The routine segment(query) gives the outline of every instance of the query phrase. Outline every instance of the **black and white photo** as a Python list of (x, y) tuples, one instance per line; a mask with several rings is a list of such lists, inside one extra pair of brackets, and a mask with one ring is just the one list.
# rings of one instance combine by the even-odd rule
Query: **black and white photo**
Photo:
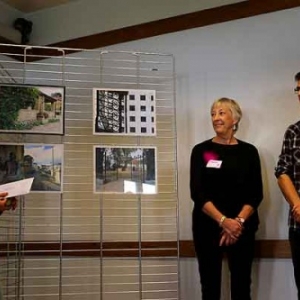
[(111, 135), (129, 135), (152, 136), (156, 136), (156, 121), (155, 90), (145, 90), (131, 89), (126, 90), (98, 89), (93, 89), (93, 101), (94, 107), (93, 111), (94, 129), (94, 134)]

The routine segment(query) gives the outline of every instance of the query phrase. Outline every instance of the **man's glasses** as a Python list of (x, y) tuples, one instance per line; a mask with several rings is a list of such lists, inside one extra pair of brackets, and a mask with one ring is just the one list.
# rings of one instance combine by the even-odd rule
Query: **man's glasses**
[(299, 93), (300, 89), (300, 86), (296, 86), (298, 87), (294, 88), (294, 91), (296, 94)]

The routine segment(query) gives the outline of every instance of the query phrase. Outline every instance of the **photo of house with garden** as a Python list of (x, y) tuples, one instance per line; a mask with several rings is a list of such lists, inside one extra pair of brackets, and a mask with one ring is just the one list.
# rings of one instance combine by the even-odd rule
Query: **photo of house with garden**
[(37, 133), (48, 134), (63, 134), (64, 110), (64, 87), (55, 87), (20, 85), (16, 85), (0, 84), (0, 131), (5, 132)]

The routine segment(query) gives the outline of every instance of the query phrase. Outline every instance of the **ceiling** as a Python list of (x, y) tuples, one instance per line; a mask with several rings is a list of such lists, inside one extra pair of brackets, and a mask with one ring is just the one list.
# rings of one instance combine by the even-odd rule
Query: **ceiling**
[(22, 12), (27, 13), (28, 13), (44, 9), (61, 5), (70, 2), (75, 1), (77, 0), (24, 0), (1, 0), (1, 1), (14, 8)]

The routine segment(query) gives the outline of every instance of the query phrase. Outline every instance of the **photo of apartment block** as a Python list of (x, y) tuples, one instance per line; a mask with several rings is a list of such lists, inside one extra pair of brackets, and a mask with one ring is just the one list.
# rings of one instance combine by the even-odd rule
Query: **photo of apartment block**
[(107, 135), (111, 134), (134, 135), (143, 135), (152, 136), (156, 135), (156, 127), (155, 90), (118, 90), (98, 89), (94, 89), (93, 97), (94, 105), (94, 134), (103, 134)]

